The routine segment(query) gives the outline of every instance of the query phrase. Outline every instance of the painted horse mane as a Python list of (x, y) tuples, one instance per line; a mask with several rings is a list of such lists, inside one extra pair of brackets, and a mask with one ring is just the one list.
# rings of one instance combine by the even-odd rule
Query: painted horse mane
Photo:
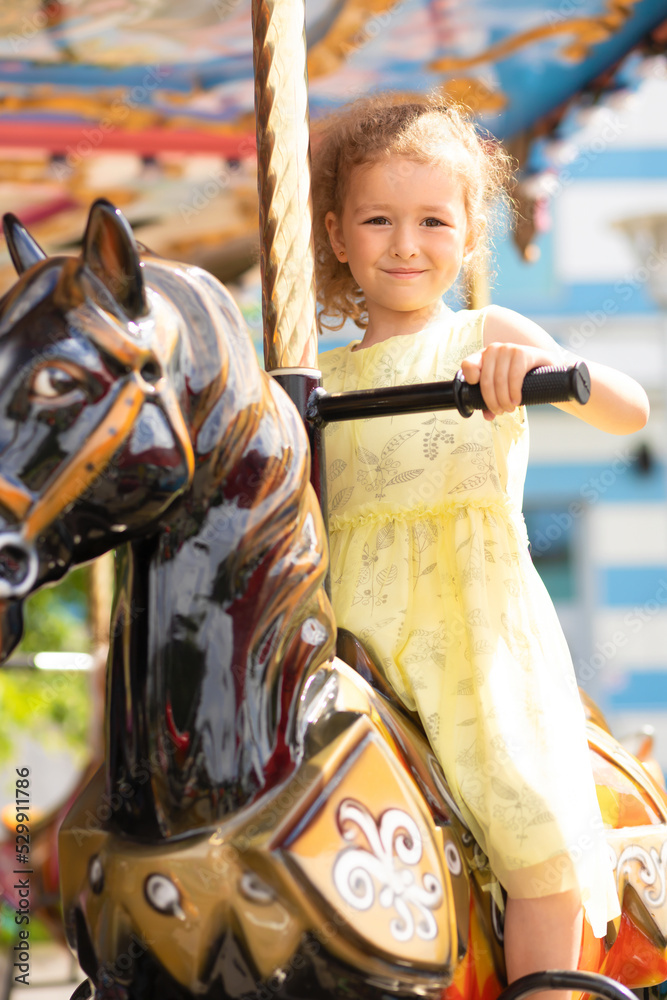
[[(3, 592), (4, 655), (16, 634), (18, 609), (25, 593), (63, 574), (68, 567), (125, 542), (118, 554), (107, 698), (108, 790), (114, 794), (112, 823), (133, 836), (167, 836), (218, 820), (288, 773), (295, 764), (293, 697), (309, 673), (332, 654), (335, 628), (323, 585), (326, 571), (325, 534), (318, 505), (310, 485), (307, 441), (301, 421), (281, 389), (260, 369), (242, 317), (227, 290), (206, 272), (139, 252), (128, 224), (109, 202), (99, 201), (92, 207), (80, 258), (47, 258), (15, 218), (8, 217), (5, 233), (20, 279), (0, 302), (0, 336), (16, 338), (19, 370), (0, 374), (17, 382), (16, 393), (24, 402), (20, 429), (3, 413), (10, 441), (0, 454), (4, 476), (0, 489), (5, 533), (0, 536), (0, 562), (24, 561), (34, 568), (27, 587), (25, 578)], [(6, 460), (20, 438), (21, 460)], [(44, 469), (46, 446), (56, 458)]]

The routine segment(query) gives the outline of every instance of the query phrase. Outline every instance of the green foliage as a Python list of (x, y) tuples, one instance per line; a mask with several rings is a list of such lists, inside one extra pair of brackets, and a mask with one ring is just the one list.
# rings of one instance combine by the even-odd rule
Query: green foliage
[(87, 600), (90, 572), (89, 567), (85, 566), (74, 570), (55, 586), (45, 587), (29, 597), (24, 606), (25, 624), (24, 636), (16, 652), (65, 651), (89, 652), (90, 640), (87, 622)]
[[(90, 675), (80, 671), (48, 671), (10, 666), (0, 667), (0, 706), (3, 723), (0, 729), (0, 764), (11, 760), (20, 734), (27, 734), (54, 749), (69, 748), (79, 764), (85, 762), (90, 726)], [(13, 656), (44, 651), (57, 652), (90, 652), (90, 639), (87, 621), (87, 594), (89, 586), (89, 567), (82, 567), (72, 572), (55, 587), (47, 587), (31, 596), (24, 606), (25, 624), (24, 638)]]

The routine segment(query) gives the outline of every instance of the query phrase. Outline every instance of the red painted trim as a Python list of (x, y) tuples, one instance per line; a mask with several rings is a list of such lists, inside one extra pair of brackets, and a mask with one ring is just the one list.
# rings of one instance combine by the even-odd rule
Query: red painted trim
[(39, 149), (70, 156), (78, 159), (98, 151), (130, 151), (142, 155), (154, 155), (163, 152), (201, 153), (216, 154), (226, 158), (242, 159), (255, 154), (255, 135), (249, 132), (233, 135), (210, 131), (182, 130), (156, 127), (134, 131), (113, 128), (103, 131), (96, 122), (75, 124), (69, 123), (56, 124), (16, 122), (0, 121), (0, 147), (26, 148)]
[(20, 209), (20, 221), (24, 226), (29, 227), (47, 219), (63, 211), (73, 208), (80, 208), (80, 203), (68, 197), (62, 197), (37, 205), (29, 206)]

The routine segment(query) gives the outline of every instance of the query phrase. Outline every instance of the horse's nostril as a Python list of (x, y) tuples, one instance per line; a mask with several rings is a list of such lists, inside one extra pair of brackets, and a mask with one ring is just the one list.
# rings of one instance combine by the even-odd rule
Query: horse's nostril
[(27, 553), (15, 546), (11, 545), (6, 545), (0, 552), (0, 576), (5, 580), (12, 584), (21, 583), (25, 577), (28, 569), (28, 560)]
[(36, 578), (38, 565), (36, 554), (19, 536), (5, 534), (0, 536), (0, 597), (10, 597), (23, 596), (32, 586)]
[(162, 372), (159, 364), (155, 361), (147, 361), (141, 368), (140, 373), (141, 377), (149, 384), (155, 384), (162, 376)]

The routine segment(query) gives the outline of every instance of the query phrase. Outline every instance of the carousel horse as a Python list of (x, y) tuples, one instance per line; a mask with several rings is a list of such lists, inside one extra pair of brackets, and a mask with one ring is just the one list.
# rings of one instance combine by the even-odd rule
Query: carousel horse
[[(493, 1000), (504, 987), (501, 894), (485, 859), (466, 828), (418, 722), (400, 707), (353, 636), (341, 634), (335, 658), (335, 625), (324, 587), (327, 563), (324, 523), (309, 480), (309, 453), (303, 423), (284, 391), (260, 369), (238, 309), (225, 288), (203, 270), (156, 258), (138, 245), (121, 213), (103, 199), (91, 208), (80, 257), (47, 257), (13, 215), (4, 219), (8, 247), (20, 277), (0, 302), (0, 640), (5, 658), (20, 637), (22, 602), (30, 592), (63, 576), (71, 566), (116, 548), (116, 582), (106, 694), (106, 761), (69, 811), (60, 832), (61, 895), (67, 938), (88, 978), (74, 994), (105, 1000), (271, 1000), (406, 997)], [(667, 979), (665, 878), (667, 799), (663, 792), (597, 719), (588, 725), (592, 758), (624, 910), (603, 941), (584, 935), (580, 965), (636, 988)]]

